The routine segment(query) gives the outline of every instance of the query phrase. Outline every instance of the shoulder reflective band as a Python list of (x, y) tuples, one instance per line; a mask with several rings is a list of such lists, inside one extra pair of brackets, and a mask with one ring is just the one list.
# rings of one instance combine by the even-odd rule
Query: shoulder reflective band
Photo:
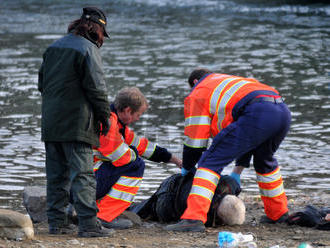
[(228, 83), (232, 81), (237, 79), (237, 77), (232, 77), (234, 78), (228, 78), (223, 81), (217, 86), (213, 92), (211, 97), (210, 100), (210, 113), (214, 115), (215, 113), (217, 108), (217, 104), (219, 100), (219, 98), (223, 90)]
[(226, 113), (226, 106), (229, 101), (231, 98), (237, 91), (240, 88), (244, 85), (251, 83), (251, 82), (246, 81), (242, 80), (232, 85), (225, 93), (221, 99), (219, 104), (218, 111), (218, 129), (220, 130), (222, 129), (221, 125), (223, 120), (224, 120)]

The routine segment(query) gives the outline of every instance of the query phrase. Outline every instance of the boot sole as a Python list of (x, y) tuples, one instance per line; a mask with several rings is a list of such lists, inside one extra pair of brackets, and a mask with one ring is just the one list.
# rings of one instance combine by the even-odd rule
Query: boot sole
[(167, 231), (184, 232), (205, 232), (205, 227), (188, 226), (181, 226), (180, 228), (176, 229), (175, 228), (171, 229), (171, 227), (167, 228), (167, 227), (163, 228)]
[(116, 232), (114, 230), (110, 229), (109, 228), (109, 233), (105, 233), (93, 232), (78, 232), (78, 237), (86, 238), (90, 238), (105, 237), (109, 237), (114, 236), (112, 235)]
[(101, 220), (100, 221), (103, 227), (107, 228), (108, 229), (118, 229), (122, 230), (123, 229), (127, 229), (132, 228), (134, 224), (133, 223), (131, 220), (126, 219), (122, 219), (114, 223), (112, 222), (108, 222)]
[(260, 220), (259, 221), (260, 224), (282, 224), (287, 222), (288, 218), (288, 213), (286, 213), (282, 215), (279, 219), (275, 221), (270, 219), (266, 216), (262, 216)]

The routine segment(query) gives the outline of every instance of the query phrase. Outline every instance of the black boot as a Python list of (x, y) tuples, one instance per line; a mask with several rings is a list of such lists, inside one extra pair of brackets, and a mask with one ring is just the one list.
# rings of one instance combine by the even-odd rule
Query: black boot
[(127, 229), (133, 226), (133, 222), (127, 219), (116, 217), (118, 218), (116, 218), (110, 222), (105, 221), (101, 219), (98, 220), (102, 223), (101, 224), (106, 228), (115, 229)]
[(276, 220), (273, 220), (267, 217), (268, 216), (263, 216), (261, 217), (259, 222), (263, 224), (271, 224), (284, 223), (288, 221), (288, 217), (289, 217), (288, 213), (283, 214), (279, 219)]
[(72, 234), (77, 231), (75, 230), (77, 229), (75, 225), (72, 224), (68, 225), (57, 226), (53, 225), (49, 225), (49, 234), (54, 235), (71, 234)]
[(188, 231), (193, 232), (203, 232), (205, 231), (205, 227), (202, 221), (198, 220), (183, 219), (176, 224), (168, 225), (163, 229), (169, 231), (188, 232)]
[(116, 232), (112, 229), (103, 228), (100, 222), (98, 221), (97, 220), (96, 226), (92, 227), (90, 226), (80, 227), (79, 229), (78, 236), (81, 237), (89, 238), (94, 237), (109, 237), (111, 236)]

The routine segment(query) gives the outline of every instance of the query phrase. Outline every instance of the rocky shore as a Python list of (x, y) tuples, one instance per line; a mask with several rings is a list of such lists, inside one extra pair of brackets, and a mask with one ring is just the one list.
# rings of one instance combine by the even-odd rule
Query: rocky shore
[[(222, 231), (228, 231), (236, 233), (240, 232), (244, 234), (252, 234), (257, 247), (265, 248), (274, 247), (289, 248), (294, 247), (298, 247), (301, 243), (305, 242), (314, 247), (330, 248), (330, 232), (311, 228), (296, 226), (290, 226), (286, 224), (275, 224), (277, 225), (265, 224), (261, 225), (258, 220), (263, 214), (263, 208), (260, 199), (256, 197), (241, 195), (246, 205), (246, 219), (244, 225), (234, 226), (220, 226), (216, 228), (207, 228), (206, 233), (181, 233), (169, 232), (162, 230), (163, 224), (153, 222), (143, 221), (141, 225), (136, 225), (132, 228), (127, 230), (116, 230), (112, 236), (107, 238), (78, 238), (76, 234), (72, 235), (49, 235), (46, 222), (34, 224), (34, 238), (20, 241), (5, 239), (0, 239), (0, 248), (53, 248), (76, 247), (105, 248), (125, 248), (173, 247), (177, 248), (194, 247), (201, 247), (205, 248), (218, 247), (218, 233)], [(296, 211), (308, 204), (322, 207), (329, 202), (329, 196), (325, 195), (319, 199), (310, 197), (300, 198), (289, 198), (290, 213)]]

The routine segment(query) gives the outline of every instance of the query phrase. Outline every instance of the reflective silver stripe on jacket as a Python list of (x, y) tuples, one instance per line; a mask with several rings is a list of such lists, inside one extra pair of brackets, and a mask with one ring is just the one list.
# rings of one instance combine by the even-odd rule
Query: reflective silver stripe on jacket
[(113, 162), (117, 161), (119, 159), (128, 151), (130, 152), (132, 158), (131, 161), (134, 161), (136, 158), (135, 152), (130, 149), (127, 145), (128, 144), (122, 143), (116, 150), (107, 156)]
[(184, 144), (189, 147), (196, 148), (202, 148), (207, 147), (208, 143), (208, 139), (192, 139), (186, 136)]
[(142, 155), (144, 157), (148, 159), (152, 156), (156, 148), (156, 144), (152, 143), (148, 141), (147, 146), (145, 150)]
[(229, 89), (225, 92), (219, 104), (218, 111), (218, 121), (217, 125), (219, 130), (223, 129), (222, 128), (221, 125), (223, 120), (224, 120), (226, 113), (226, 106), (229, 101), (234, 94), (235, 94), (238, 89), (247, 84), (252, 83), (252, 82), (242, 80), (236, 83)]
[(96, 161), (98, 162), (94, 163), (93, 169), (96, 170), (98, 170), (103, 163), (103, 161)]
[(129, 151), (131, 159), (130, 161), (135, 161), (136, 157), (136, 156), (135, 152), (128, 147), (127, 144), (123, 143), (119, 146), (118, 146), (116, 150), (107, 156), (105, 156), (100, 152), (96, 150), (93, 150), (93, 155), (97, 157), (99, 159), (103, 161), (107, 161), (114, 162), (121, 158), (127, 151)]
[(185, 127), (191, 126), (194, 125), (211, 125), (211, 118), (208, 116), (192, 116), (185, 119)]
[(110, 161), (110, 159), (102, 154), (102, 153), (97, 150), (93, 150), (93, 156), (94, 156), (101, 160), (106, 161)]
[(133, 137), (132, 142), (128, 145), (131, 145), (137, 148), (140, 143), (140, 138), (134, 133), (133, 132)]
[(215, 113), (217, 108), (217, 104), (219, 100), (221, 94), (226, 85), (230, 82), (236, 79), (239, 79), (236, 77), (232, 78), (228, 78), (223, 81), (217, 86), (213, 92), (211, 97), (210, 100), (210, 113), (214, 115)]

